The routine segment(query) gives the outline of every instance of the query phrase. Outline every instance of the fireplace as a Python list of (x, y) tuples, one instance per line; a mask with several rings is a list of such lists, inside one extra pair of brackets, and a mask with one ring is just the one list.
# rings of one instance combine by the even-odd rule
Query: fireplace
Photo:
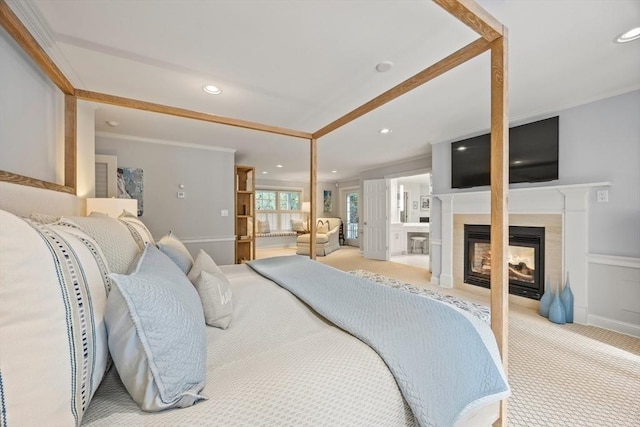
[[(545, 227), (528, 227), (510, 226), (509, 231), (508, 265), (509, 279), (509, 293), (532, 299), (539, 300), (544, 290), (544, 265)], [(490, 288), (491, 261), (490, 240), (490, 225), (472, 225), (464, 224), (464, 282), (473, 285)]]

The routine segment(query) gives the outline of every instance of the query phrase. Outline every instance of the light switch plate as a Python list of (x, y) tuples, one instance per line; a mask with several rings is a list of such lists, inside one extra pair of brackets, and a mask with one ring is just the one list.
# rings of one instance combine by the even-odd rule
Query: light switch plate
[(221, 216), (223, 217), (227, 217), (228, 215), (228, 210), (224, 209), (222, 210), (221, 211)]
[(606, 190), (598, 190), (596, 194), (598, 203), (604, 203), (608, 202), (608, 190), (604, 189)]

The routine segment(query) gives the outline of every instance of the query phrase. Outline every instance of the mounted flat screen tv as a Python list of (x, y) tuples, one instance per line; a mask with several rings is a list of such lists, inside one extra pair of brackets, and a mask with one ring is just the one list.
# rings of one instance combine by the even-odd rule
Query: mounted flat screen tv
[[(559, 176), (559, 116), (515, 127), (509, 128), (509, 183), (538, 182), (557, 180)], [(452, 188), (465, 188), (490, 185), (490, 134), (487, 134), (451, 143), (451, 182)]]

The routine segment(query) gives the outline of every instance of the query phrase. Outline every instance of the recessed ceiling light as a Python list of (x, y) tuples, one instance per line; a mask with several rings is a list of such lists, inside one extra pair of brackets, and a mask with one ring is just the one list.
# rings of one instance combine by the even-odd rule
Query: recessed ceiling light
[(333, 174), (337, 173), (337, 170), (332, 170), (331, 173), (335, 173)]
[(379, 130), (379, 133), (384, 134), (388, 134), (392, 132), (392, 130), (388, 128), (384, 128)]
[(636, 27), (634, 28), (629, 30), (617, 37), (616, 42), (619, 43), (624, 43), (635, 40), (640, 38), (640, 27)]
[(116, 127), (119, 126), (119, 122), (112, 120), (108, 120), (110, 121), (106, 121), (106, 124), (112, 127)]
[(384, 61), (382, 62), (377, 64), (376, 67), (375, 67), (378, 72), (386, 72), (390, 70), (393, 66), (393, 63), (390, 61)]
[(461, 146), (456, 149), (459, 151), (463, 151), (467, 149), (465, 146)]
[(268, 172), (266, 171), (262, 171), (262, 174), (268, 174)]
[(211, 84), (207, 84), (202, 87), (203, 91), (204, 91), (207, 93), (216, 95), (221, 93), (222, 91), (221, 89), (216, 86)]
[(282, 168), (284, 166), (280, 164), (279, 164), (275, 166), (278, 168)]

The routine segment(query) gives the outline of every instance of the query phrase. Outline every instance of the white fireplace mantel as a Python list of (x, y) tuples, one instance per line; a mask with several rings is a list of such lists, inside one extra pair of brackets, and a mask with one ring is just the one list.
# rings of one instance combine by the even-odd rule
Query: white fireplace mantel
[[(510, 189), (508, 195), (508, 209), (510, 214), (562, 214), (562, 231), (563, 277), (567, 271), (571, 272), (571, 281), (575, 299), (574, 320), (579, 323), (587, 323), (587, 264), (588, 242), (588, 195), (593, 188), (611, 186), (610, 181), (581, 184), (547, 186)], [(432, 277), (434, 283), (446, 288), (453, 288), (453, 242), (454, 214), (490, 214), (491, 204), (490, 191), (474, 191), (432, 195), (441, 201), (441, 239), (439, 243), (441, 266), (440, 275)]]

